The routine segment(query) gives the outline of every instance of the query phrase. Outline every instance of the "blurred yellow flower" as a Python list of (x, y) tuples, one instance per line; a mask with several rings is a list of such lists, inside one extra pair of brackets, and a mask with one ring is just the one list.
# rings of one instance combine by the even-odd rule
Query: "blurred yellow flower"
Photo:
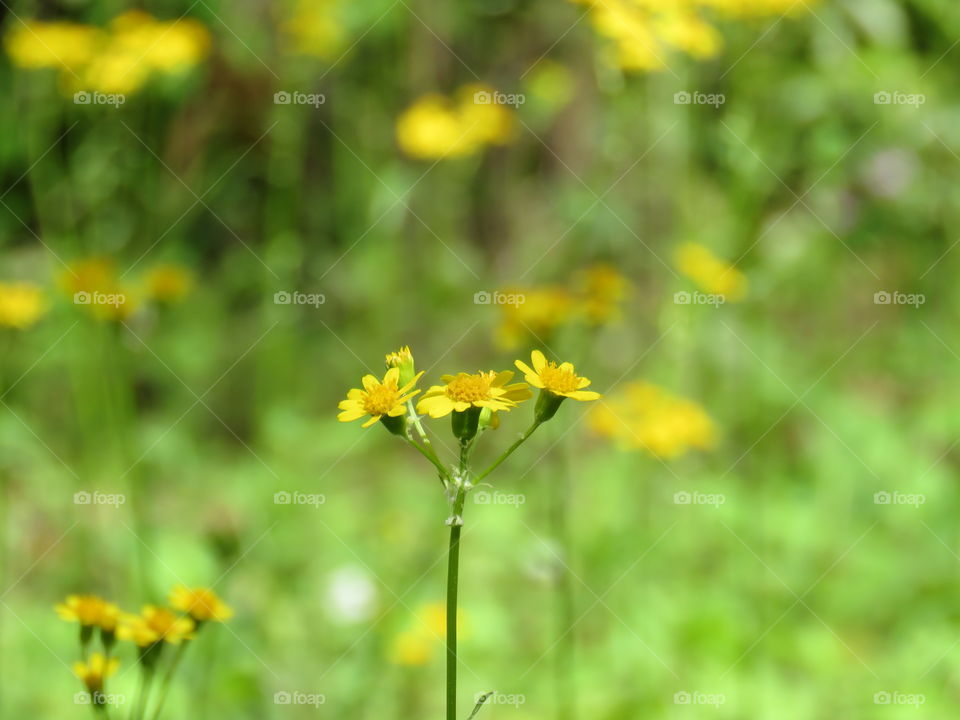
[(727, 302), (735, 302), (745, 297), (748, 285), (746, 276), (732, 265), (715, 256), (709, 248), (693, 242), (683, 243), (676, 251), (674, 258), (678, 270), (692, 280), (705, 293), (722, 295)]
[(518, 403), (531, 398), (532, 394), (526, 383), (508, 384), (515, 374), (511, 371), (496, 372), (489, 371), (470, 374), (461, 372), (456, 375), (444, 375), (440, 377), (445, 384), (432, 386), (423, 396), (417, 405), (417, 412), (426, 414), (433, 418), (443, 417), (453, 412), (464, 412), (472, 408), (487, 408), (493, 411), (506, 411), (516, 407)]
[(574, 296), (565, 288), (558, 286), (542, 286), (534, 288), (513, 288), (502, 291), (509, 298), (514, 298), (515, 302), (500, 303), (501, 321), (496, 331), (496, 338), (498, 345), (507, 350), (512, 350), (532, 339), (542, 344), (548, 344), (552, 333), (559, 326), (569, 320), (576, 303)]
[(208, 621), (223, 622), (233, 617), (233, 610), (221, 600), (212, 589), (202, 588), (188, 588), (182, 585), (177, 585), (171, 592), (169, 600), (172, 607), (189, 615), (197, 624)]
[(369, 427), (384, 417), (393, 418), (403, 416), (406, 412), (405, 403), (421, 391), (413, 389), (422, 372), (414, 376), (412, 380), (401, 387), (399, 383), (400, 371), (399, 367), (390, 367), (381, 381), (369, 374), (362, 378), (363, 389), (351, 389), (348, 393), (347, 398), (339, 403), (338, 407), (341, 411), (337, 419), (341, 422), (350, 422), (369, 414), (370, 418), (361, 427)]
[(192, 639), (192, 633), (195, 627), (194, 621), (187, 617), (179, 617), (168, 609), (148, 605), (143, 608), (141, 615), (126, 614), (121, 616), (119, 625), (117, 629), (117, 636), (122, 640), (131, 641), (141, 647), (146, 647), (162, 641), (172, 644), (178, 644), (184, 640)]
[[(421, 666), (427, 664), (438, 649), (442, 649), (446, 631), (446, 606), (441, 603), (429, 603), (419, 608), (416, 613), (416, 619), (413, 628), (402, 631), (395, 636), (388, 647), (388, 659), (391, 663), (402, 666)], [(462, 609), (457, 612), (457, 631), (461, 638), (468, 636), (466, 615)]]
[(623, 390), (595, 408), (588, 417), (591, 428), (598, 434), (614, 441), (624, 449), (645, 451), (657, 457), (675, 458), (692, 449), (708, 450), (716, 444), (716, 429), (712, 420), (699, 405), (646, 382), (636, 381), (627, 384)]
[(154, 300), (167, 303), (174, 303), (183, 300), (190, 292), (194, 285), (194, 276), (188, 269), (182, 266), (170, 263), (158, 265), (149, 270), (145, 278), (146, 293)]
[(28, 283), (20, 282), (16, 283), (0, 283), (0, 327), (24, 329), (36, 323), (47, 310), (47, 306), (43, 291), (39, 286)]
[(626, 278), (611, 265), (599, 263), (582, 270), (578, 275), (577, 294), (582, 311), (589, 322), (600, 325), (614, 321), (620, 317), (621, 305), (625, 299), (629, 283)]
[(86, 309), (92, 316), (105, 321), (124, 321), (138, 309), (141, 300), (131, 290), (120, 283), (113, 260), (109, 258), (96, 256), (72, 263), (58, 278), (59, 284), (70, 296), (73, 303)]
[(433, 646), (432, 639), (421, 632), (409, 630), (397, 634), (392, 640), (388, 649), (388, 658), (391, 663), (401, 666), (421, 666), (427, 664), (432, 656)]
[(56, 613), (65, 621), (77, 622), (83, 627), (98, 627), (109, 632), (115, 630), (119, 616), (119, 608), (97, 596), (91, 595), (69, 595), (64, 602), (55, 606)]
[(331, 58), (344, 44), (345, 30), (341, 19), (342, 9), (339, 0), (297, 0), (290, 17), (281, 24), (281, 30), (292, 39), (293, 51), (305, 55), (310, 55), (325, 59)]
[(493, 89), (483, 85), (476, 84), (460, 87), (455, 100), (435, 93), (422, 96), (397, 119), (396, 134), (398, 145), (406, 154), (419, 159), (455, 158), (474, 154), (485, 146), (506, 144), (512, 139), (514, 128), (513, 112), (505, 105), (493, 100), (498, 96)]
[(91, 59), (102, 42), (102, 31), (94, 27), (68, 22), (47, 22), (35, 20), (27, 20), (12, 23), (12, 28), (5, 37), (4, 44), (13, 64), (25, 69), (58, 68), (70, 71), (75, 71)]
[(102, 654), (98, 652), (93, 652), (87, 662), (78, 661), (73, 664), (73, 673), (82, 681), (89, 692), (98, 693), (102, 691), (105, 679), (115, 674), (119, 666), (119, 660), (115, 658), (108, 659)]

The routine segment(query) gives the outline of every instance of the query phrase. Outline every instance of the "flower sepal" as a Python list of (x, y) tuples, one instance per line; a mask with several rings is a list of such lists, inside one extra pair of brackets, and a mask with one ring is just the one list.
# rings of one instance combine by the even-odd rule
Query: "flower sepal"
[(455, 436), (463, 442), (467, 442), (475, 437), (478, 431), (481, 413), (482, 408), (473, 406), (462, 412), (456, 411), (452, 413), (452, 429)]
[(396, 416), (383, 415), (380, 419), (381, 424), (392, 434), (402, 437), (406, 435), (406, 418), (404, 415)]
[(565, 398), (564, 396), (557, 395), (546, 389), (541, 389), (535, 407), (535, 419), (538, 424), (545, 422), (553, 418)]

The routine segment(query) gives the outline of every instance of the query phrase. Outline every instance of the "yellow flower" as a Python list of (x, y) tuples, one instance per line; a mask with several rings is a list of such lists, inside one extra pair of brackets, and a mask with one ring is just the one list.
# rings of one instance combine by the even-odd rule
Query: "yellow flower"
[(98, 693), (102, 691), (105, 679), (115, 674), (119, 665), (119, 660), (115, 658), (108, 659), (102, 654), (94, 651), (87, 662), (78, 661), (73, 664), (73, 672), (84, 684), (88, 691), (92, 693)]
[(186, 613), (197, 623), (208, 621), (223, 622), (233, 617), (233, 611), (217, 596), (213, 590), (204, 588), (188, 588), (182, 585), (177, 585), (171, 593), (169, 600), (172, 607)]
[(77, 622), (83, 627), (98, 627), (108, 632), (115, 630), (119, 615), (119, 610), (117, 606), (93, 595), (69, 595), (64, 603), (55, 605), (56, 612), (62, 619), (72, 622)]
[(188, 269), (176, 264), (162, 264), (154, 267), (147, 274), (145, 280), (148, 295), (157, 301), (171, 303), (178, 302), (184, 299), (192, 289), (194, 284), (194, 277)]
[(70, 71), (75, 70), (90, 60), (94, 55), (98, 46), (102, 41), (101, 31), (94, 27), (68, 22), (46, 22), (34, 20), (12, 22), (12, 28), (5, 38), (5, 46), (13, 64), (26, 69), (59, 68)]
[(92, 257), (75, 262), (59, 276), (59, 284), (70, 295), (74, 304), (82, 307), (98, 319), (110, 321), (123, 321), (133, 314), (139, 307), (140, 299), (120, 283), (113, 260), (105, 257)]
[(657, 457), (675, 458), (692, 449), (708, 450), (716, 444), (716, 429), (711, 419), (701, 407), (692, 401), (678, 397), (661, 388), (645, 382), (631, 382), (622, 391), (593, 410), (589, 416), (589, 423), (594, 432), (613, 440), (624, 449), (645, 451)]
[(24, 329), (36, 323), (47, 309), (43, 291), (40, 287), (29, 283), (0, 283), (0, 327)]
[(362, 378), (363, 389), (351, 389), (348, 393), (347, 398), (339, 403), (338, 407), (342, 412), (337, 415), (340, 422), (350, 422), (369, 414), (370, 418), (362, 426), (369, 427), (383, 418), (398, 418), (406, 413), (405, 403), (421, 391), (412, 389), (423, 372), (416, 374), (413, 379), (401, 387), (398, 384), (401, 369), (392, 366), (386, 372), (383, 381), (379, 381), (375, 376), (368, 374)]
[(396, 665), (409, 667), (426, 665), (429, 661), (433, 652), (433, 644), (430, 637), (421, 632), (413, 630), (409, 630), (399, 633), (392, 641), (388, 650), (388, 658), (390, 662)]
[(507, 106), (493, 101), (494, 91), (485, 85), (466, 85), (458, 91), (456, 99), (433, 93), (422, 96), (398, 118), (396, 128), (397, 142), (401, 149), (412, 157), (423, 159), (455, 158), (474, 154), (488, 144), (505, 144), (512, 139), (514, 126), (512, 112)]
[(542, 352), (535, 350), (531, 354), (532, 368), (519, 360), (515, 361), (515, 366), (525, 374), (525, 380), (533, 386), (547, 391), (555, 395), (580, 401), (598, 400), (601, 396), (598, 392), (583, 390), (592, 383), (588, 378), (576, 376), (574, 365), (566, 361), (560, 365), (546, 359)]
[(717, 257), (705, 246), (691, 242), (681, 244), (675, 253), (675, 262), (678, 269), (695, 283), (706, 293), (722, 295), (727, 302), (734, 302), (740, 300), (747, 294), (747, 280), (744, 274), (734, 267)]
[(445, 384), (433, 386), (425, 393), (417, 405), (417, 411), (428, 415), (433, 418), (443, 417), (453, 412), (464, 412), (472, 408), (487, 408), (493, 411), (508, 411), (519, 403), (533, 396), (526, 383), (508, 384), (515, 374), (511, 371), (496, 372), (488, 371), (471, 374), (461, 372), (456, 375), (443, 375), (441, 378)]
[(579, 274), (579, 298), (582, 310), (588, 321), (598, 325), (607, 323), (617, 319), (620, 313), (620, 306), (624, 299), (628, 285), (627, 279), (610, 265), (600, 263), (587, 268)]
[[(397, 634), (388, 647), (388, 658), (392, 663), (402, 666), (421, 666), (427, 664), (438, 649), (442, 649), (446, 631), (446, 609), (443, 603), (429, 603), (418, 609), (414, 626)], [(468, 637), (465, 612), (461, 608), (457, 614), (457, 622), (458, 634), (461, 638)]]
[(172, 644), (178, 644), (182, 641), (192, 639), (195, 626), (193, 619), (178, 616), (169, 610), (150, 605), (144, 607), (141, 615), (128, 614), (121, 616), (119, 625), (117, 629), (117, 636), (122, 640), (131, 641), (141, 647), (147, 647), (162, 641)]
[(496, 332), (497, 344), (507, 350), (512, 350), (532, 339), (540, 343), (549, 343), (551, 335), (557, 327), (570, 319), (571, 310), (575, 307), (576, 300), (567, 289), (559, 286), (544, 286), (536, 288), (511, 288), (501, 291), (506, 295), (516, 299), (514, 303), (503, 303), (499, 305), (502, 318)]
[(297, 53), (314, 56), (324, 59), (332, 57), (343, 45), (345, 30), (340, 16), (342, 10), (337, 0), (298, 0), (289, 19), (282, 23), (281, 29), (293, 40), (292, 46)]

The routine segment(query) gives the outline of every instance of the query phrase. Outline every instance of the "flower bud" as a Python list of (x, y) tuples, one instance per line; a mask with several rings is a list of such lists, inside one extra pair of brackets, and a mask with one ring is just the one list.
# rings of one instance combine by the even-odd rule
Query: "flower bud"
[(386, 367), (389, 368), (395, 367), (399, 368), (399, 377), (398, 386), (403, 387), (414, 379), (415, 373), (415, 368), (414, 359), (408, 346), (404, 346), (395, 352), (386, 355)]

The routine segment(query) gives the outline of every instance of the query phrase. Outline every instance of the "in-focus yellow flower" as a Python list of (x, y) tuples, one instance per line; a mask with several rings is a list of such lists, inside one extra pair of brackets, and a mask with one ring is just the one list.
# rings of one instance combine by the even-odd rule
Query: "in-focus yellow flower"
[(73, 672), (84, 684), (90, 693), (98, 693), (102, 692), (105, 679), (115, 674), (119, 666), (119, 660), (115, 658), (108, 659), (102, 654), (98, 652), (93, 652), (87, 662), (78, 661), (73, 664)]
[(24, 329), (35, 324), (46, 311), (47, 307), (43, 291), (39, 286), (28, 283), (0, 283), (0, 327)]
[(433, 93), (422, 96), (398, 118), (396, 128), (397, 141), (401, 149), (412, 157), (423, 159), (455, 158), (474, 154), (486, 145), (506, 144), (512, 139), (514, 128), (513, 113), (508, 107), (493, 100), (498, 96), (492, 89), (482, 85), (468, 85), (458, 91), (456, 99)]
[(292, 49), (299, 54), (316, 56), (322, 59), (330, 58), (343, 46), (346, 33), (342, 19), (342, 8), (338, 0), (297, 0), (291, 15), (280, 27), (292, 40)]
[(681, 245), (675, 252), (675, 262), (678, 269), (695, 283), (706, 293), (722, 295), (727, 302), (735, 302), (742, 299), (746, 295), (748, 283), (745, 275), (733, 266), (714, 255), (710, 249), (697, 243), (689, 242)]
[(216, 594), (213, 590), (205, 588), (188, 588), (182, 585), (177, 585), (170, 594), (169, 600), (172, 607), (188, 614), (197, 624), (208, 621), (223, 622), (233, 617), (233, 611)]
[(525, 380), (533, 386), (547, 391), (555, 395), (580, 401), (598, 400), (601, 396), (598, 392), (583, 390), (592, 383), (589, 379), (576, 375), (574, 366), (570, 362), (565, 362), (559, 365), (551, 361), (547, 361), (543, 353), (535, 349), (531, 354), (532, 368), (519, 360), (515, 361), (515, 366), (525, 374)]
[(77, 622), (83, 627), (98, 627), (106, 631), (111, 632), (115, 630), (119, 616), (119, 607), (94, 595), (69, 595), (64, 602), (55, 606), (56, 613), (65, 621)]
[(703, 409), (695, 403), (649, 383), (638, 381), (627, 384), (624, 389), (595, 408), (588, 417), (591, 428), (597, 433), (614, 441), (623, 449), (645, 451), (660, 458), (675, 458), (692, 449), (707, 450), (715, 446), (717, 433), (714, 423)]
[(175, 303), (184, 299), (194, 287), (194, 276), (186, 267), (170, 263), (155, 266), (146, 274), (145, 281), (147, 293), (150, 297), (160, 302)]
[(194, 621), (188, 617), (181, 617), (167, 609), (148, 605), (143, 608), (141, 615), (126, 614), (121, 616), (119, 625), (117, 629), (117, 636), (122, 640), (131, 641), (141, 647), (147, 647), (162, 641), (172, 644), (178, 644), (184, 640), (192, 639), (195, 626)]
[(413, 379), (401, 387), (399, 384), (400, 368), (392, 367), (387, 370), (382, 381), (369, 374), (362, 378), (363, 389), (351, 389), (348, 393), (347, 398), (339, 403), (338, 407), (342, 412), (337, 415), (340, 422), (350, 422), (367, 415), (371, 418), (364, 423), (362, 427), (369, 427), (383, 418), (398, 418), (406, 413), (406, 402), (421, 391), (413, 389), (422, 372), (415, 375)]
[(470, 374), (461, 372), (456, 375), (443, 375), (441, 378), (445, 384), (432, 386), (423, 396), (417, 405), (417, 412), (426, 414), (433, 418), (443, 417), (453, 412), (464, 412), (472, 408), (487, 408), (493, 411), (506, 411), (516, 407), (518, 403), (531, 398), (532, 394), (526, 383), (508, 384), (515, 374), (511, 371), (496, 372), (489, 371)]

